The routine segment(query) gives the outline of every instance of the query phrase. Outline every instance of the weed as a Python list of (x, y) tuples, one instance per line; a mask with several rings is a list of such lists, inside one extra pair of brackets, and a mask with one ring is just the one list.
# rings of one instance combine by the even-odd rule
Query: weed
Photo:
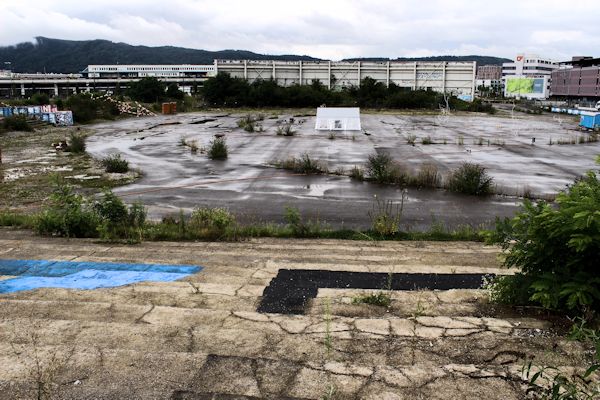
[(324, 344), (326, 351), (326, 359), (329, 360), (333, 349), (333, 338), (331, 332), (331, 316), (332, 318), (330, 300), (328, 296), (325, 301), (324, 319), (325, 321), (325, 335)]
[(416, 177), (412, 178), (410, 182), (412, 186), (423, 187), (435, 188), (439, 186), (440, 181), (441, 177), (436, 166), (432, 164), (425, 164), (421, 166), (421, 167)]
[(382, 200), (376, 197), (372, 209), (368, 214), (371, 220), (372, 230), (382, 236), (387, 236), (395, 234), (399, 231), (400, 223), (402, 216), (404, 203), (407, 197), (407, 192), (403, 189), (400, 202), (396, 203), (391, 200)]
[(551, 137), (549, 139), (548, 145), (553, 145), (554, 143)]
[(590, 341), (596, 344), (600, 343), (600, 331), (597, 330), (589, 326), (589, 322), (584, 317), (578, 316), (573, 319), (573, 324), (568, 334), (569, 339), (578, 341), (583, 342)]
[(215, 160), (220, 160), (227, 159), (228, 155), (228, 148), (224, 137), (219, 137), (212, 140), (209, 145), (207, 152), (209, 158)]
[(189, 223), (190, 228), (204, 228), (222, 230), (231, 227), (235, 224), (235, 218), (227, 209), (221, 208), (197, 208), (192, 213)]
[(409, 134), (407, 138), (407, 144), (415, 146), (417, 136), (413, 134)]
[(196, 140), (193, 140), (189, 142), (188, 145), (190, 149), (190, 152), (194, 154), (197, 153), (197, 152), (199, 148)]
[(288, 170), (291, 170), (298, 173), (307, 174), (319, 174), (326, 173), (327, 169), (321, 165), (321, 163), (311, 158), (308, 153), (304, 153), (300, 158), (290, 158), (286, 160), (282, 161), (276, 163), (277, 167)]
[(434, 142), (430, 136), (429, 136), (422, 138), (421, 141), (423, 145), (427, 145), (434, 144)]
[(85, 136), (72, 133), (70, 136), (70, 142), (68, 147), (68, 151), (69, 151), (76, 154), (80, 154), (85, 153), (86, 149)]
[(72, 237), (97, 237), (97, 231), (100, 221), (98, 216), (94, 211), (89, 201), (80, 195), (74, 193), (72, 187), (63, 183), (57, 178), (55, 182), (55, 187), (50, 199), (50, 206), (40, 213), (35, 220), (35, 229), (39, 234)]
[(330, 140), (335, 140), (336, 138), (336, 133), (332, 131), (332, 132), (329, 133), (328, 138)]
[(101, 160), (101, 163), (104, 167), (106, 172), (111, 173), (125, 173), (129, 171), (129, 165), (128, 161), (122, 158), (120, 154), (114, 154), (106, 157)]
[(279, 136), (294, 136), (294, 135), (296, 131), (293, 129), (291, 124), (285, 124), (285, 125), (277, 127), (276, 134)]
[(600, 395), (600, 386), (596, 380), (591, 378), (600, 367), (599, 363), (594, 363), (582, 374), (575, 374), (568, 376), (555, 367), (534, 365), (533, 360), (525, 363), (522, 369), (522, 374), (527, 381), (527, 394), (535, 394), (537, 398), (549, 400), (589, 400), (598, 399)]
[(461, 134), (458, 138), (457, 143), (459, 146), (463, 146), (464, 144), (464, 138)]
[(2, 121), (2, 125), (5, 130), (10, 131), (24, 131), (28, 132), (33, 131), (33, 128), (29, 125), (25, 116), (23, 115), (16, 115), (12, 116), (5, 117)]
[(479, 145), (477, 146), (482, 146), (484, 141), (485, 140), (481, 137), (480, 137), (476, 140), (474, 140), (474, 144)]
[(427, 310), (425, 306), (422, 302), (422, 301), (420, 294), (417, 298), (417, 302), (414, 309), (410, 312), (411, 317), (413, 318), (417, 318), (425, 315)]
[(356, 180), (363, 181), (364, 179), (364, 174), (363, 170), (359, 167), (355, 165), (351, 170), (350, 172), (350, 176), (351, 178)]
[(367, 172), (369, 177), (378, 183), (390, 183), (393, 181), (394, 173), (395, 166), (391, 157), (388, 153), (384, 152), (380, 152), (369, 156), (367, 164)]
[(485, 167), (478, 164), (469, 163), (468, 162), (462, 164), (459, 168), (453, 171), (450, 175), (448, 182), (448, 189), (454, 192), (463, 193), (473, 195), (486, 195), (491, 193), (493, 180), (487, 173)]
[(355, 296), (352, 300), (352, 304), (367, 304), (374, 305), (386, 308), (390, 306), (391, 302), (391, 296), (388, 292), (378, 291), (380, 292), (372, 293), (367, 295), (363, 295)]

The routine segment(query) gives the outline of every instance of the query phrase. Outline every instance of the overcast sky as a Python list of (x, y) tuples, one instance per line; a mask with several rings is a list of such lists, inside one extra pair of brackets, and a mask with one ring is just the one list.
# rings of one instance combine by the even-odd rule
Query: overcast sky
[(578, 55), (600, 56), (600, 0), (370, 0), (303, 0), (299, 1), (243, 0), (170, 0), (152, 1), (130, 0), (0, 0), (0, 47), (32, 40), (36, 36), (75, 40), (101, 39), (150, 46), (169, 45), (208, 50), (241, 49), (270, 54), (303, 54), (333, 60), (351, 57), (386, 57), (444, 55), (489, 55), (513, 58), (518, 52), (527, 52), (562, 60)]

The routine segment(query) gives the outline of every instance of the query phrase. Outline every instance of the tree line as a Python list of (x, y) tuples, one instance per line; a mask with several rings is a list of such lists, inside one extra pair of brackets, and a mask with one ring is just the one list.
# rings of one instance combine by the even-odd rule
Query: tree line
[[(363, 79), (359, 87), (354, 86), (340, 90), (329, 89), (317, 79), (308, 85), (294, 85), (286, 87), (278, 85), (275, 80), (258, 80), (251, 83), (244, 79), (230, 76), (226, 73), (218, 73), (217, 76), (209, 78), (204, 84), (200, 92), (208, 106), (232, 107), (317, 107), (324, 104), (331, 106), (401, 109), (438, 109), (440, 105), (445, 105), (444, 95), (438, 92), (427, 90), (411, 90), (391, 83), (388, 88), (385, 84), (368, 77)], [(477, 100), (470, 102), (463, 101), (451, 95), (447, 98), (450, 109), (469, 111), (494, 112), (492, 106)]]

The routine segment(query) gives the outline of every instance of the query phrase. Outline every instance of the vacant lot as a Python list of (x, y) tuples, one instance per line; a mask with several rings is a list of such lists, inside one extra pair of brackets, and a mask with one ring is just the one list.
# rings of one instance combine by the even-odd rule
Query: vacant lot
[[(247, 114), (190, 114), (106, 123), (92, 126), (96, 133), (89, 141), (89, 150), (98, 157), (118, 151), (145, 173), (143, 179), (118, 191), (129, 200), (140, 199), (150, 207), (151, 215), (156, 217), (183, 209), (188, 211), (197, 206), (224, 206), (248, 220), (280, 220), (285, 206), (297, 206), (304, 215), (339, 226), (364, 227), (369, 225), (368, 211), (372, 208), (375, 195), (380, 199), (399, 199), (401, 188), (354, 181), (347, 176), (355, 165), (363, 168), (370, 154), (387, 151), (403, 169), (415, 173), (425, 164), (433, 166), (443, 177), (466, 161), (480, 164), (487, 168), (497, 184), (496, 191), (502, 195), (484, 199), (458, 195), (435, 189), (410, 189), (403, 219), (405, 229), (425, 229), (437, 220), (451, 226), (468, 223), (475, 225), (488, 223), (496, 216), (510, 216), (517, 210), (521, 201), (517, 196), (550, 198), (577, 176), (594, 167), (594, 158), (600, 151), (600, 142), (590, 142), (594, 137), (576, 130), (577, 122), (571, 118), (548, 115), (536, 116), (503, 112), (497, 116), (472, 114), (458, 115), (362, 114), (363, 132), (331, 133), (314, 130), (315, 118), (311, 116), (267, 112), (257, 124), (263, 131), (247, 132), (238, 126), (238, 120)], [(301, 157), (304, 153), (317, 160), (333, 174), (325, 176), (297, 176), (272, 166), (278, 161)], [(204, 152), (215, 134), (223, 135), (229, 147), (229, 158), (224, 161), (211, 161)], [(294, 136), (277, 136), (277, 129), (291, 119)], [(196, 144), (200, 150), (194, 153), (183, 142)]]
[(539, 363), (569, 368), (588, 365), (590, 354), (581, 344), (564, 339), (561, 319), (542, 318), (526, 308), (518, 315), (488, 305), (484, 290), (392, 291), (390, 307), (352, 303), (355, 297), (368, 291), (351, 289), (321, 289), (300, 315), (270, 314), (256, 312), (265, 288), (281, 269), (397, 273), (508, 273), (499, 267), (497, 248), (474, 243), (387, 242), (383, 243), (316, 240), (256, 240), (240, 243), (147, 243), (137, 246), (99, 244), (91, 241), (36, 238), (25, 232), (0, 230), (0, 257), (6, 259), (38, 259), (105, 262), (135, 262), (202, 265), (205, 269), (181, 281), (166, 283), (141, 283), (117, 288), (90, 290), (41, 289), (0, 295), (0, 398), (203, 399), (514, 399), (525, 399), (521, 369), (532, 356)]

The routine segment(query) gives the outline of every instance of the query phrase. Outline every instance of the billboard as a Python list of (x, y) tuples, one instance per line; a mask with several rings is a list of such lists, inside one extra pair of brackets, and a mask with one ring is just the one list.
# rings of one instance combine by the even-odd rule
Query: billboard
[(544, 93), (545, 79), (543, 78), (508, 78), (506, 82), (506, 94), (509, 95), (542, 94)]

